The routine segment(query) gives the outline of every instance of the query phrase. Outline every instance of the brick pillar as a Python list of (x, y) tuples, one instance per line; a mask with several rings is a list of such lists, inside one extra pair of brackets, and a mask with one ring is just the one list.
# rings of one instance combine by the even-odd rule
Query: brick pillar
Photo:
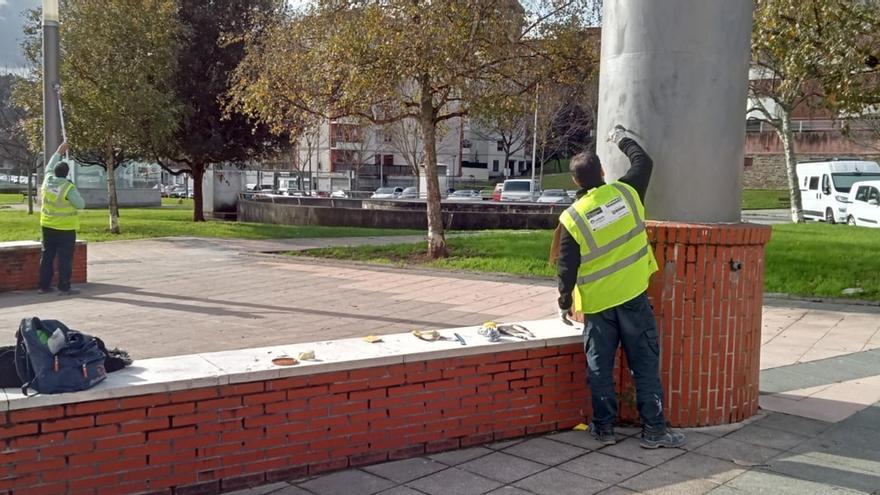
[[(760, 352), (764, 271), (764, 246), (770, 239), (771, 229), (766, 226), (747, 224), (692, 224), (648, 221), (649, 236), (659, 267), (651, 280), (649, 295), (657, 320), (661, 349), (661, 377), (664, 387), (666, 415), (672, 426), (691, 427), (723, 424), (741, 421), (755, 414), (758, 408)], [(616, 373), (621, 420), (638, 422), (638, 415), (635, 406), (635, 389), (622, 352), (618, 352), (619, 368)]]

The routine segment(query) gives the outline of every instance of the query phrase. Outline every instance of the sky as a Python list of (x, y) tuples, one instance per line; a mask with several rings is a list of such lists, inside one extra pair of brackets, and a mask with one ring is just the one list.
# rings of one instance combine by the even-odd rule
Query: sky
[(20, 14), (24, 11), (41, 5), (41, 0), (0, 0), (0, 71), (5, 71), (11, 69), (21, 69), (26, 64), (19, 45), (23, 36), (22, 29), (24, 17)]

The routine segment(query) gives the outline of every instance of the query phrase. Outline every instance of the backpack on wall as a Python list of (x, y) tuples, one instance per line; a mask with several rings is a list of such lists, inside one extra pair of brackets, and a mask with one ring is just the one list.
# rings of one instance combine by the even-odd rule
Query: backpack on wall
[[(36, 317), (22, 319), (16, 335), (15, 360), (16, 372), (22, 383), (22, 392), (26, 395), (29, 388), (44, 394), (74, 392), (90, 388), (106, 378), (105, 355), (95, 338), (67, 327), (61, 322), (54, 320), (41, 320)], [(56, 348), (57, 352), (53, 353), (50, 347)]]

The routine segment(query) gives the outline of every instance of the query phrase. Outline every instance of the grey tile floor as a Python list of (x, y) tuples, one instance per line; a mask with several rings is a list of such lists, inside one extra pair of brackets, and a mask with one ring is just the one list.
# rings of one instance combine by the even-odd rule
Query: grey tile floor
[(683, 449), (643, 450), (638, 445), (638, 430), (630, 428), (618, 430), (618, 444), (602, 447), (585, 432), (566, 431), (341, 471), (320, 476), (233, 492), (228, 495), (480, 495), (545, 495), (700, 494), (725, 495), (768, 494), (816, 495), (829, 494), (863, 494), (880, 495), (880, 407), (879, 403), (836, 425), (777, 413), (763, 413), (744, 424), (687, 430), (689, 444)]

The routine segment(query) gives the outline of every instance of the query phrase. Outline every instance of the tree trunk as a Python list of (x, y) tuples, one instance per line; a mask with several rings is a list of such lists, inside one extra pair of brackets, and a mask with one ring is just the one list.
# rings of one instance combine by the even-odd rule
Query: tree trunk
[(423, 78), (421, 85), (420, 110), (419, 122), (423, 137), (425, 149), (425, 163), (427, 194), (426, 204), (427, 208), (428, 242), (428, 258), (433, 259), (444, 258), (448, 256), (441, 206), (441, 197), (437, 172), (436, 134), (435, 115), (430, 87), (427, 78)]
[(797, 161), (794, 146), (794, 139), (790, 114), (783, 110), (781, 117), (781, 129), (776, 130), (783, 144), (784, 154), (790, 198), (791, 218), (794, 223), (802, 223), (805, 221), (803, 212), (802, 201), (796, 170)]
[(28, 180), (27, 187), (28, 209), (28, 214), (31, 215), (33, 214), (34, 192), (34, 186), (32, 176), (30, 169), (28, 169), (27, 174)]
[(108, 194), (109, 216), (110, 233), (115, 234), (120, 234), (119, 219), (119, 214), (115, 176), (115, 169), (116, 163), (112, 145), (107, 144), (106, 154), (106, 163)]
[(193, 216), (193, 222), (204, 222), (205, 220), (204, 214), (203, 193), (203, 180), (206, 164), (202, 163), (193, 163), (191, 170), (193, 181), (193, 195), (194, 199)]

